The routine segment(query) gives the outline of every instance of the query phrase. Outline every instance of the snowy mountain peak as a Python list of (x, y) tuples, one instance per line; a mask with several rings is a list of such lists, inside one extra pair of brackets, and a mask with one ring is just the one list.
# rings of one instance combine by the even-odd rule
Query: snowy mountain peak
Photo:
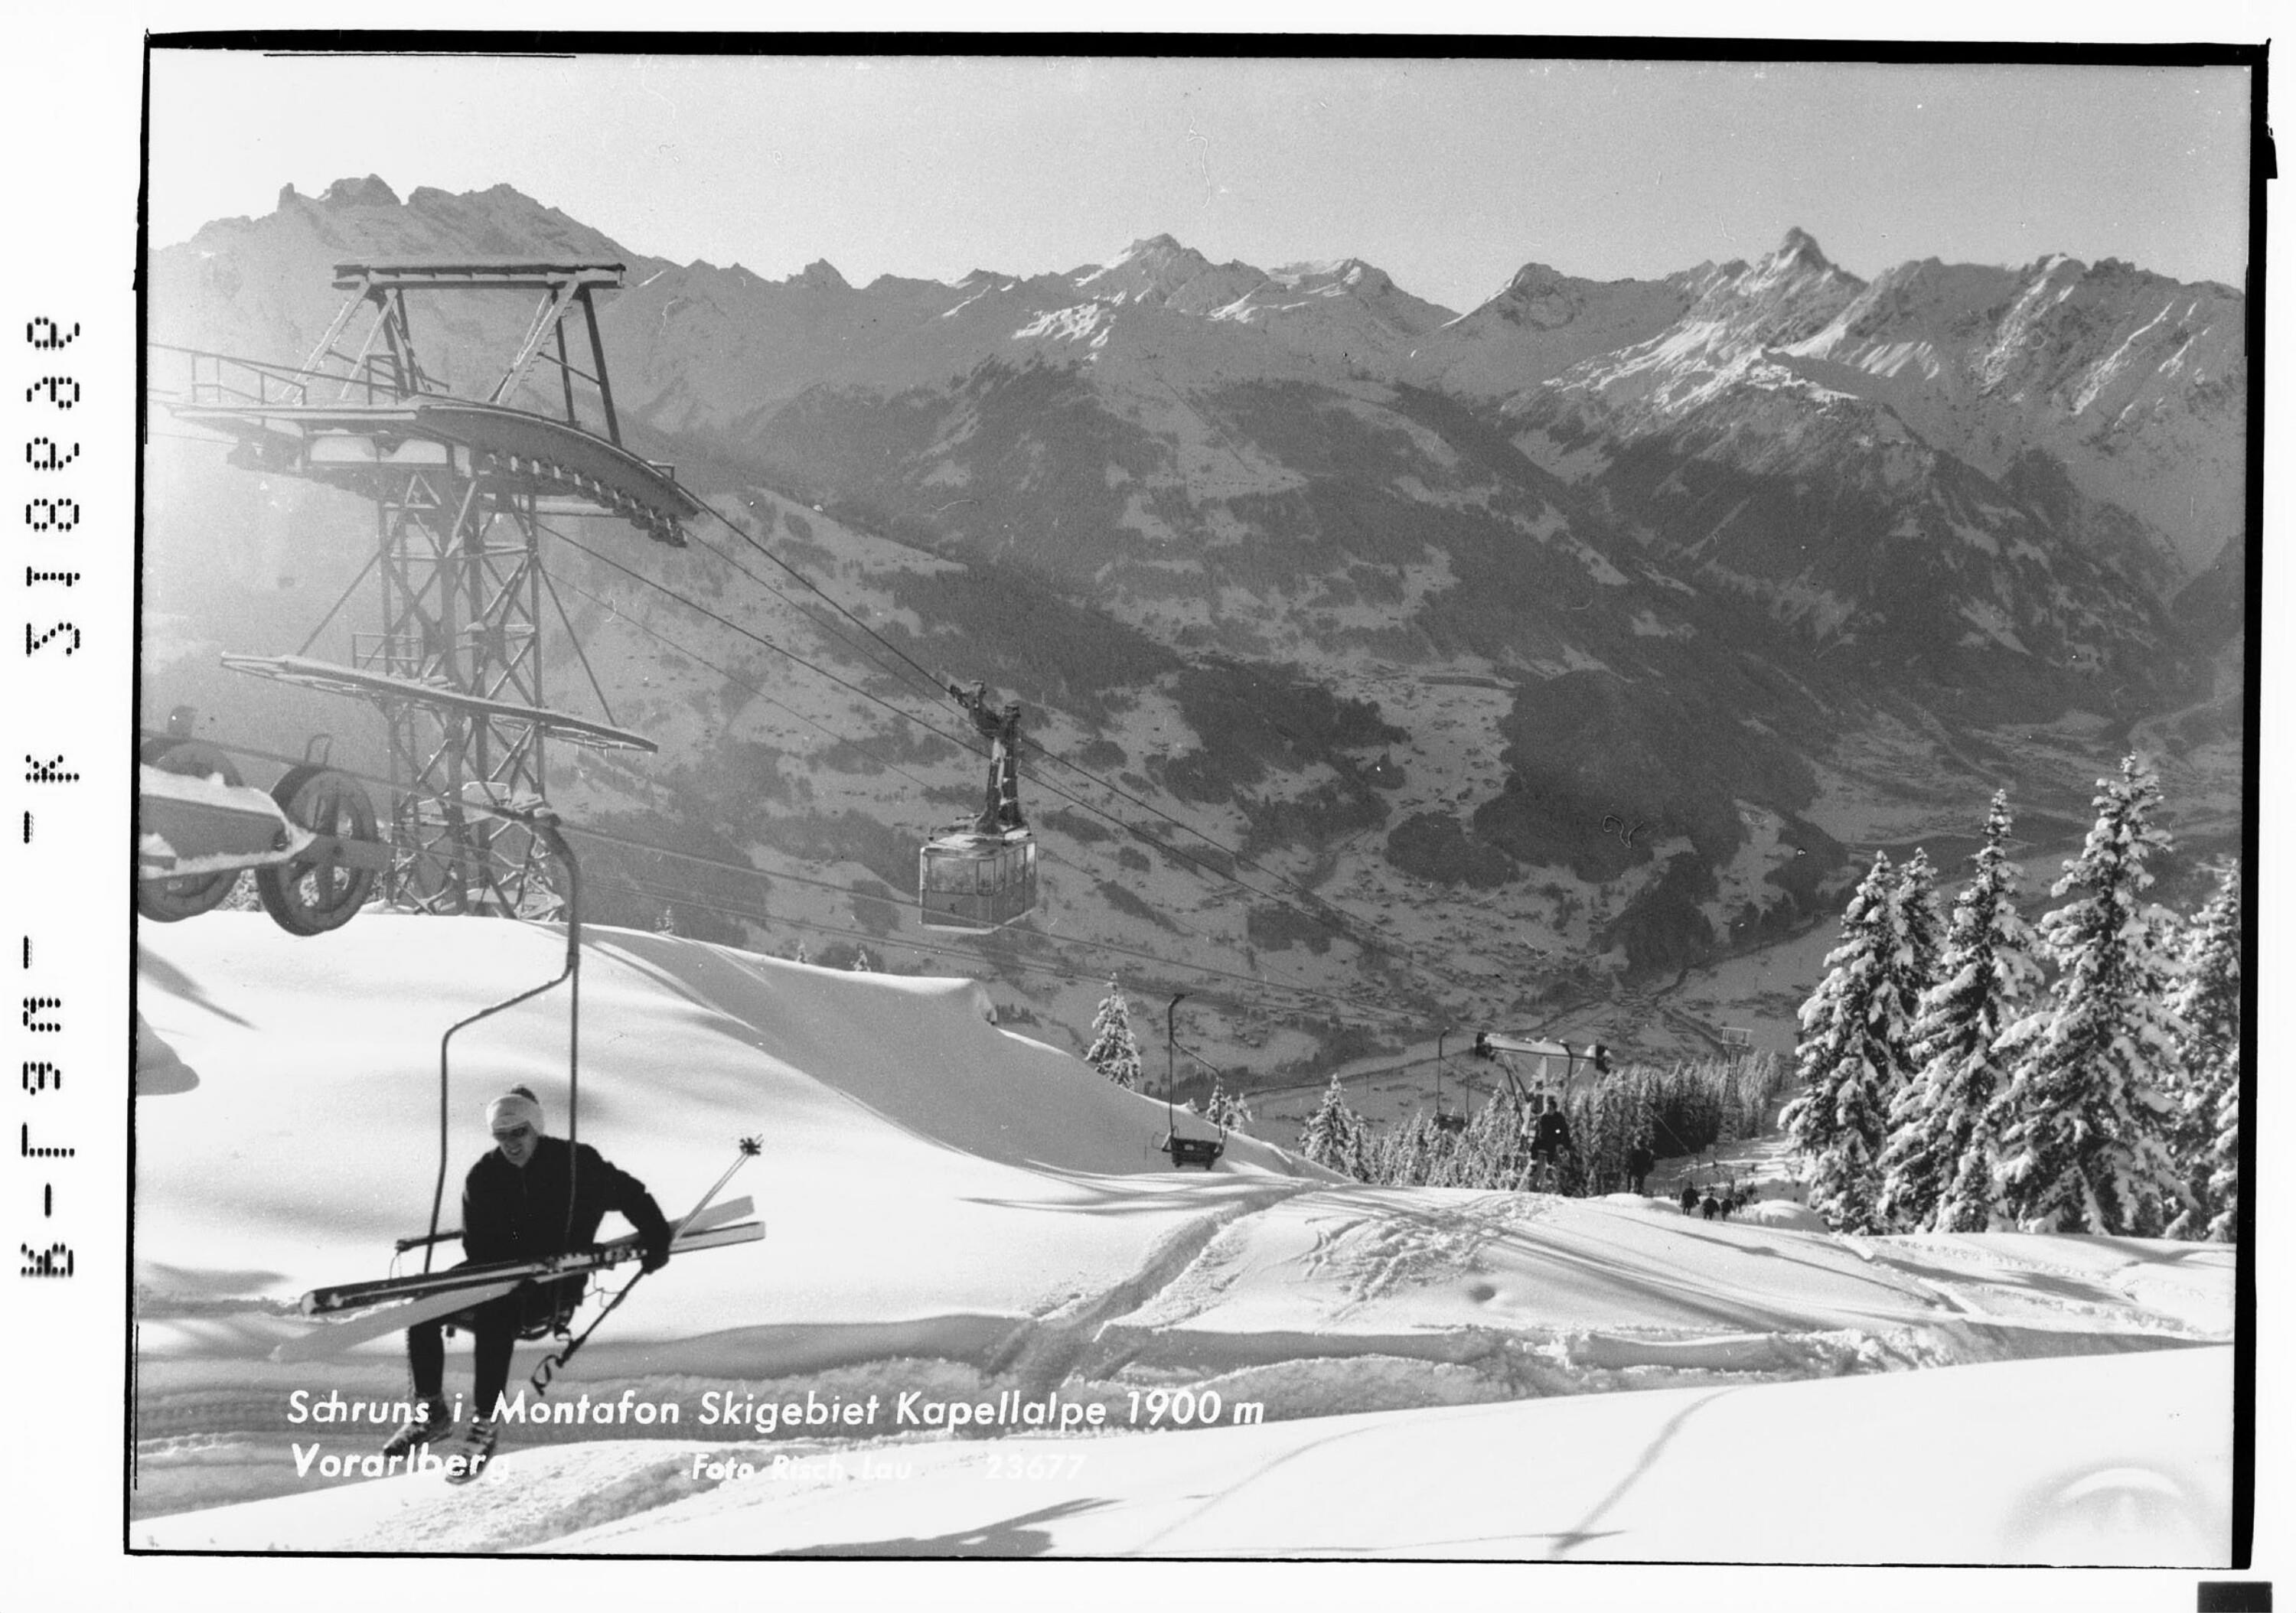
[[(1207, 258), (1166, 233), (1134, 242), (1111, 264), (1085, 270), (1075, 277), (1074, 284), (1093, 297), (1119, 301), (1165, 302), (1214, 268)], [(1226, 267), (1242, 272), (1247, 284), (1266, 278), (1259, 271), (1235, 263)]]
[(317, 200), (324, 206), (379, 206), (396, 207), (399, 205), (399, 197), (380, 176), (371, 174), (362, 178), (342, 177), (331, 184)]
[(850, 291), (849, 284), (837, 269), (825, 259), (816, 259), (786, 282), (795, 288), (823, 291)]
[(1529, 300), (1566, 293), (1585, 282), (1542, 263), (1529, 262), (1521, 266), (1495, 300), (1505, 299)]
[(1815, 238), (1799, 226), (1790, 226), (1780, 246), (1772, 256), (1771, 262), (1783, 264), (1792, 262), (1808, 268), (1824, 270), (1833, 267)]

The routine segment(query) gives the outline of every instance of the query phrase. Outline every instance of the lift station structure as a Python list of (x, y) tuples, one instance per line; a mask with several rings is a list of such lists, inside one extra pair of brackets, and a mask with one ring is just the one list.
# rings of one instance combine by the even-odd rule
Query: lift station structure
[[(621, 263), (470, 258), (447, 263), (372, 259), (336, 265), (333, 282), (348, 300), (298, 367), (179, 348), (155, 348), (154, 390), (178, 420), (236, 437), (234, 464), (329, 484), (370, 500), (374, 507), (380, 631), (353, 634), (349, 666), (293, 656), (224, 655), (234, 670), (360, 698), (379, 707), (386, 722), (392, 801), (386, 895), (394, 905), (430, 912), (545, 913), (554, 907), (545, 847), (514, 816), (466, 808), (466, 802), (546, 798), (545, 741), (652, 752), (653, 741), (611, 723), (590, 720), (549, 708), (544, 691), (544, 595), (571, 639), (573, 629), (540, 562), (545, 518), (619, 518), (660, 544), (685, 546), (685, 525), (704, 509), (668, 467), (623, 446), (594, 297), (623, 283)], [(413, 292), (427, 310), (442, 299), (524, 294), (534, 304), (522, 337), (482, 396), (456, 395), (422, 364), (407, 301)], [(173, 394), (159, 390), (162, 359), (184, 381)]]

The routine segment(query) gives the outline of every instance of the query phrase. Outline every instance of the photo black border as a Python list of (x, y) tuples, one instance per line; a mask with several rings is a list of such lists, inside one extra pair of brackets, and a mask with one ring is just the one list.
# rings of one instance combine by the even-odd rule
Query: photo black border
[[(2230, 67), (2251, 70), (2249, 247), (2245, 296), (2248, 380), (2243, 819), (2243, 997), (2240, 1173), (2234, 1311), (2231, 1570), (2244, 1571), (2254, 1562), (2257, 1334), (2256, 1241), (2257, 913), (2251, 882), (2259, 855), (2267, 321), (2267, 184), (2277, 176), (2274, 140), (2268, 124), (2268, 44), (2076, 44), (1674, 37), (1402, 34), (939, 32), (734, 33), (718, 30), (299, 29), (185, 30), (144, 35), (135, 268), (137, 398), (148, 390), (152, 56), (161, 49), (297, 54), (540, 58), (642, 54), (757, 57), (882, 55), (1633, 61), (1968, 66)], [(137, 1355), (135, 1294), (136, 1105), (127, 1103), (126, 1251), (121, 1281), (125, 1331), (120, 1542), (126, 1556), (152, 1558), (292, 1556), (299, 1559), (459, 1560), (474, 1554), (436, 1551), (260, 1552), (135, 1546), (128, 1515), (137, 1475)], [(140, 402), (135, 413), (131, 747), (144, 692), (144, 590), (146, 414)], [(1876, 1568), (2030, 1568), (2030, 1565), (1849, 1563), (1815, 1558), (1800, 1564), (1668, 1560), (1575, 1566)], [(554, 1560), (778, 1561), (778, 1558), (670, 1553), (542, 1553), (520, 1554)], [(130, 899), (124, 961), (128, 980), (127, 1069), (134, 1069), (137, 924)], [(1055, 1557), (1049, 1561), (1322, 1561), (1308, 1558)], [(1423, 1565), (1419, 1560), (1365, 1557), (1349, 1561)], [(129, 816), (140, 833), (129, 767)], [(973, 1561), (955, 1555), (906, 1560)], [(1549, 1566), (1527, 1559), (1505, 1566)]]

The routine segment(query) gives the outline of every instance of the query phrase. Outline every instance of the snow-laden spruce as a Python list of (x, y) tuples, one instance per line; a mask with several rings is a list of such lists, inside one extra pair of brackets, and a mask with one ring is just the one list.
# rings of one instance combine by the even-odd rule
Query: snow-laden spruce
[(1240, 1129), (1253, 1119), (1252, 1112), (1241, 1095), (1227, 1090), (1222, 1078), (1216, 1076), (1212, 1091), (1204, 1106), (1203, 1118), (1225, 1130)]
[(1347, 1102), (1340, 1076), (1334, 1072), (1320, 1103), (1303, 1126), (1297, 1150), (1313, 1163), (1351, 1175), (1365, 1175), (1368, 1142), (1365, 1125)]
[(1892, 917), (1901, 941), (1893, 960), (1892, 972), (1909, 1026), (1918, 1018), (1920, 1000), (1936, 978), (1941, 949), (1940, 929), (1936, 896), (1936, 873), (1923, 847), (1916, 847), (1901, 873), (1892, 898)]
[(2012, 1067), (1999, 1102), (2001, 1156), (1996, 1174), (2006, 1211), (2021, 1231), (2158, 1236), (2183, 1196), (2167, 1137), (2182, 1028), (2168, 1001), (2177, 971), (2162, 944), (2170, 916), (2142, 897), (2155, 878), (2147, 864), (2170, 849), (2170, 837), (2150, 821), (2161, 800), (2157, 776), (2133, 754), (2123, 760), (2119, 779), (2099, 781), (2095, 824), (2051, 894), (2087, 893), (2046, 915), (2038, 927), (2043, 957), (2056, 973), (2044, 1005), (2005, 1030), (1998, 1045)]
[(2218, 889), (2195, 917), (2184, 939), (2182, 977), (2170, 996), (2170, 1008), (2183, 1026), (2179, 1042), (2182, 1066), (2171, 1142), (2190, 1204), (2169, 1228), (2169, 1236), (2202, 1235), (2218, 1241), (2232, 1241), (2237, 1208), (2239, 1093), (2242, 1006), (2242, 902), (2238, 865), (2228, 864), (2220, 872)]
[(1804, 1089), (1781, 1117), (1808, 1190), (1808, 1202), (1841, 1230), (1860, 1233), (1887, 1230), (1879, 1210), (1879, 1159), (1887, 1134), (1890, 1103), (1909, 1076), (1906, 1050), (1912, 1008), (1920, 996), (1912, 946), (1904, 926), (1908, 900), (1885, 853), (1877, 853), (1871, 871), (1854, 893), (1844, 913), (1841, 942), (1826, 957), (1828, 974), (1800, 1010), (1797, 1069)]
[(1957, 895), (1932, 984), (1921, 996), (1908, 1037), (1915, 1073), (1890, 1107), (1890, 1134), (1882, 1156), (1881, 1215), (1900, 1229), (1983, 1232), (1991, 1222), (1997, 1200), (1993, 1175), (1997, 1149), (1988, 1116), (2002, 1085), (1995, 1043), (2006, 1026), (2021, 1018), (2041, 980), (2030, 930), (2014, 906), (2021, 872), (2005, 852), (2013, 822), (2005, 791), (1994, 794), (1972, 880)]
[(1128, 1001), (1116, 979), (1111, 978), (1107, 995), (1099, 1004), (1092, 1028), (1094, 1038), (1083, 1057), (1111, 1082), (1128, 1091), (1138, 1090), (1142, 1071), (1140, 1054), (1131, 1028)]

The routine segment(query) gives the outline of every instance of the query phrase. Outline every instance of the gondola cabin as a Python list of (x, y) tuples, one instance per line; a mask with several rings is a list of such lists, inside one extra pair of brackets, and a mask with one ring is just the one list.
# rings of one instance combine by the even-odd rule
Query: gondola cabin
[(989, 835), (965, 830), (946, 833), (926, 843), (921, 851), (919, 888), (920, 921), (925, 929), (974, 933), (996, 929), (1025, 916), (1036, 907), (1037, 897), (1037, 847), (1029, 831), (1023, 829)]

